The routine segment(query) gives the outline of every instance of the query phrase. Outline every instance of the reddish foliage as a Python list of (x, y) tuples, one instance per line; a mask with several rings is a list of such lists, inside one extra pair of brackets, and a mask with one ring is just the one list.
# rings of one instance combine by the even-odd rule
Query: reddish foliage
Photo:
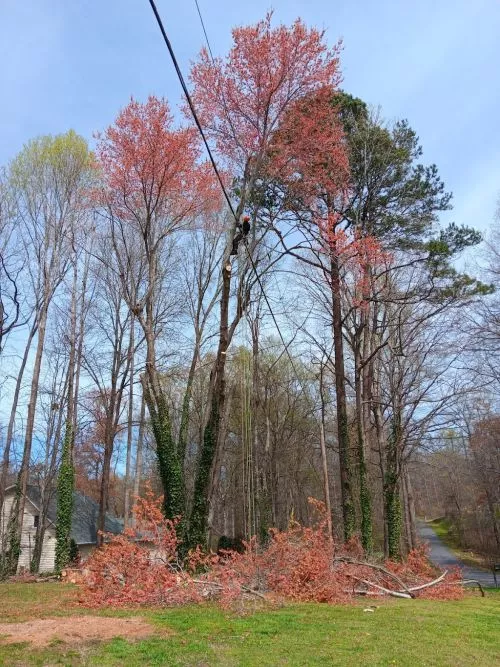
[[(345, 603), (353, 599), (355, 589), (378, 590), (363, 583), (369, 581), (392, 590), (402, 590), (396, 581), (388, 574), (349, 560), (362, 559), (362, 551), (358, 541), (354, 540), (339, 548), (328, 535), (324, 506), (317, 501), (311, 500), (320, 517), (314, 527), (305, 527), (293, 521), (286, 531), (272, 530), (269, 546), (261, 548), (254, 539), (248, 544), (244, 553), (229, 551), (218, 555), (205, 553), (199, 548), (191, 552), (182, 564), (178, 561), (177, 550), (179, 543), (175, 528), (178, 521), (165, 520), (161, 513), (161, 498), (157, 499), (149, 492), (146, 498), (139, 500), (136, 509), (137, 527), (126, 535), (109, 536), (109, 542), (95, 552), (85, 565), (84, 602), (89, 606), (115, 605), (173, 605), (197, 602), (210, 598), (217, 599), (224, 608), (246, 598), (266, 595), (267, 599)], [(417, 586), (434, 579), (436, 575), (427, 558), (425, 549), (421, 548), (411, 553), (404, 563), (386, 562), (383, 567), (404, 581), (406, 586)], [(457, 571), (434, 587), (424, 589), (416, 594), (425, 598), (456, 599), (463, 594), (460, 586), (455, 584), (461, 577)]]
[(97, 194), (100, 204), (107, 208), (111, 215), (138, 227), (144, 232), (148, 217), (161, 220), (164, 227), (162, 234), (191, 225), (199, 216), (212, 213), (220, 208), (221, 196), (219, 186), (208, 163), (200, 163), (200, 136), (195, 128), (175, 128), (173, 117), (165, 100), (150, 96), (146, 103), (142, 104), (133, 99), (119, 114), (114, 125), (110, 126), (99, 139), (97, 147), (97, 158), (105, 188), (103, 192)]
[[(423, 580), (432, 580), (437, 577), (436, 569), (430, 562), (428, 553), (429, 549), (428, 544), (423, 544), (410, 552), (405, 560), (401, 562), (386, 561), (385, 566), (405, 581), (408, 586), (423, 584)], [(426, 588), (418, 592), (418, 597), (429, 599), (454, 600), (463, 598), (463, 587), (459, 584), (463, 577), (459, 568), (451, 568), (443, 581), (438, 586)]]
[(271, 26), (272, 15), (268, 14), (265, 19), (252, 26), (240, 27), (233, 30), (233, 47), (225, 60), (219, 58), (213, 61), (206, 50), (202, 50), (198, 62), (192, 67), (191, 78), (194, 85), (193, 98), (203, 126), (215, 141), (220, 155), (224, 156), (238, 169), (243, 170), (251, 160), (255, 163), (254, 168), (258, 169), (263, 158), (268, 152), (271, 139), (290, 108), (297, 101), (325, 87), (336, 88), (340, 80), (338, 56), (339, 47), (328, 48), (324, 40), (324, 33), (313, 28), (309, 30), (299, 18), (291, 27), (281, 25), (275, 28)]
[(272, 138), (270, 153), (271, 157), (270, 172), (287, 184), (288, 191), (309, 207), (321, 224), (324, 212), (324, 197), (340, 200), (346, 195), (349, 184), (349, 161), (344, 139), (344, 134), (337, 110), (333, 103), (334, 90), (330, 87), (323, 87), (307, 97), (302, 98), (290, 106), (279, 128)]
[(192, 601), (198, 601), (200, 597), (189, 575), (177, 566), (177, 550), (179, 542), (175, 530), (178, 520), (166, 520), (161, 512), (162, 498), (154, 498), (152, 492), (148, 490), (145, 498), (139, 499), (135, 508), (136, 528), (128, 530), (122, 535), (107, 535), (109, 541), (101, 548), (96, 550), (85, 564), (85, 603), (92, 607), (110, 604), (118, 606), (148, 604), (152, 605), (165, 604), (180, 604)]
[(290, 106), (280, 126), (271, 140), (269, 172), (285, 184), (291, 208), (298, 204), (309, 211), (306, 226), (311, 228), (319, 252), (339, 258), (344, 269), (350, 273), (354, 287), (353, 302), (354, 307), (366, 307), (371, 291), (374, 269), (383, 267), (392, 260), (390, 254), (384, 251), (379, 241), (372, 236), (360, 233), (356, 228), (345, 229), (343, 215), (339, 212), (348, 204), (350, 184), (349, 162), (344, 135), (337, 108), (334, 103), (334, 91), (328, 87), (323, 87), (307, 97), (303, 97)]

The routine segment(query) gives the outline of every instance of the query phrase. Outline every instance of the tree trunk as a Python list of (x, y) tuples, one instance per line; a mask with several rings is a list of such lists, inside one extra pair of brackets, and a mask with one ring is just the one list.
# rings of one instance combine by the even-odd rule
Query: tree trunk
[(152, 430), (155, 438), (158, 469), (164, 493), (163, 511), (166, 517), (171, 518), (184, 515), (185, 499), (183, 469), (178, 457), (172, 433), (172, 428), (167, 400), (161, 388), (157, 370), (151, 369), (141, 377), (144, 396), (149, 412)]
[[(172, 426), (167, 398), (161, 383), (161, 378), (156, 366), (155, 336), (154, 325), (154, 288), (157, 284), (156, 257), (149, 257), (149, 294), (145, 304), (146, 317), (139, 315), (139, 320), (144, 332), (146, 343), (146, 369), (141, 378), (143, 393), (149, 412), (152, 429), (156, 444), (157, 461), (158, 469), (164, 493), (163, 510), (166, 517), (170, 519), (179, 516), (184, 518), (185, 502), (185, 495), (183, 465), (179, 458), (178, 451), (172, 432)], [(179, 532), (184, 531), (184, 520), (178, 527)]]
[(323, 389), (323, 376), (324, 368), (321, 364), (319, 383), (321, 407), (320, 428), (320, 443), (322, 463), (323, 478), (324, 496), (327, 519), (327, 526), (329, 535), (333, 541), (332, 509), (331, 511), (330, 489), (329, 482), (328, 465), (326, 449), (325, 432), (325, 403)]
[(136, 451), (136, 460), (134, 484), (134, 503), (140, 494), (140, 486), (142, 474), (143, 456), (143, 446), (145, 422), (145, 412), (146, 406), (144, 397), (141, 398), (141, 406), (139, 422), (139, 428)]
[[(43, 550), (43, 543), (45, 536), (48, 512), (50, 500), (53, 492), (53, 482), (56, 471), (57, 457), (59, 449), (63, 419), (64, 407), (64, 399), (67, 395), (68, 382), (69, 378), (68, 370), (66, 370), (64, 385), (58, 401), (60, 408), (57, 412), (57, 424), (54, 410), (52, 412), (47, 431), (47, 440), (45, 456), (45, 470), (44, 477), (42, 481), (39, 522), (35, 536), (35, 541), (30, 566), (30, 570), (35, 573), (39, 572), (40, 562)], [(57, 397), (56, 378), (52, 386), (53, 401)]]
[(16, 574), (21, 548), (21, 538), (27, 487), (29, 479), (29, 475), (35, 416), (45, 338), (48, 309), (48, 298), (45, 298), (41, 309), (38, 328), (38, 336), (36, 353), (34, 363), (27, 414), (25, 438), (22, 461), (17, 480), (15, 497), (9, 521), (8, 536), (8, 551), (7, 555), (8, 569), (12, 574)]
[(73, 461), (74, 440), (75, 436), (74, 426), (75, 420), (74, 388), (75, 376), (76, 354), (77, 310), (77, 293), (78, 261), (75, 255), (73, 265), (73, 286), (71, 306), (68, 376), (68, 390), (66, 424), (61, 461), (57, 485), (57, 512), (56, 535), (55, 568), (58, 573), (69, 564), (71, 556), (71, 536), (75, 475)]
[(364, 419), (363, 392), (361, 362), (357, 350), (355, 353), (355, 387), (357, 427), (358, 461), (359, 487), (361, 515), (361, 539), (363, 548), (366, 553), (370, 553), (373, 548), (371, 495), (368, 484), (367, 474), (365, 444), (366, 440), (365, 423)]
[(275, 503), (273, 499), (275, 495), (273, 487), (273, 479), (271, 467), (271, 424), (269, 410), (269, 399), (267, 385), (265, 389), (263, 412), (265, 416), (265, 438), (261, 463), (261, 504), (260, 508), (261, 522), (261, 540), (266, 541), (269, 537), (269, 528), (276, 525), (276, 520)]
[(123, 332), (120, 321), (120, 303), (118, 302), (115, 307), (114, 344), (110, 386), (109, 391), (105, 392), (106, 409), (105, 414), (106, 418), (103, 441), (104, 447), (103, 466), (99, 498), (98, 531), (97, 543), (102, 546), (104, 535), (106, 513), (108, 509), (109, 487), (111, 464), (120, 411), (122, 396), (128, 370), (128, 366), (123, 372), (120, 385), (120, 372), (122, 365), (122, 354)]
[(38, 322), (36, 319), (30, 330), (26, 344), (20, 368), (17, 376), (16, 383), (9, 420), (4, 449), (2, 462), (2, 466), (0, 482), (0, 515), (2, 510), (10, 462), (10, 453), (14, 432), (14, 427), (24, 373), (31, 348), (32, 342), (36, 334), (38, 327)]
[(330, 257), (330, 277), (332, 304), (332, 324), (334, 344), (335, 380), (337, 407), (337, 422), (341, 488), (342, 510), (344, 529), (344, 537), (346, 541), (353, 537), (355, 530), (355, 511), (352, 488), (352, 474), (351, 459), (347, 412), (346, 387), (343, 342), (341, 302), (341, 287), (339, 259), (335, 243), (331, 243)]
[(102, 546), (104, 539), (106, 513), (108, 509), (109, 486), (111, 466), (111, 461), (114, 443), (114, 433), (111, 423), (111, 417), (107, 416), (107, 423), (105, 429), (104, 446), (103, 465), (100, 489), (99, 498), (99, 509), (97, 531), (98, 529), (97, 541), (98, 546)]
[(178, 457), (183, 467), (185, 463), (186, 450), (189, 432), (190, 414), (191, 399), (195, 375), (200, 352), (201, 334), (197, 333), (192, 357), (187, 379), (186, 387), (183, 399), (178, 441)]
[(407, 544), (409, 551), (415, 549), (417, 545), (416, 517), (413, 490), (407, 464), (404, 464), (402, 473), (404, 490), (404, 499), (406, 523)]
[(192, 507), (189, 525), (188, 542), (190, 547), (200, 544), (205, 544), (209, 506), (208, 499), (209, 485), (212, 467), (218, 444), (220, 421), (225, 399), (225, 367), (227, 352), (229, 344), (229, 307), (231, 280), (231, 264), (228, 255), (222, 267), (222, 287), (220, 309), (219, 341), (216, 359), (210, 376), (211, 398), (211, 406), (200, 449), (198, 465), (195, 481)]
[(400, 494), (400, 484), (399, 451), (401, 443), (401, 414), (397, 406), (393, 412), (391, 431), (387, 441), (386, 458), (386, 467), (384, 483), (384, 498), (385, 514), (387, 525), (387, 554), (390, 559), (398, 559), (402, 556), (400, 547), (401, 537), (402, 512)]
[(129, 351), (128, 350), (130, 368), (129, 375), (129, 395), (128, 410), (127, 433), (127, 442), (126, 461), (125, 482), (124, 513), (124, 531), (128, 528), (130, 512), (130, 488), (131, 466), (132, 439), (133, 433), (133, 414), (134, 392), (134, 371), (135, 321), (132, 314), (130, 326)]
[(79, 317), (78, 334), (78, 345), (76, 357), (74, 388), (74, 420), (73, 427), (76, 438), (77, 426), (78, 403), (79, 397), (80, 381), (83, 353), (83, 346), (85, 331), (85, 323), (87, 311), (87, 304), (85, 300), (87, 292), (87, 286), (90, 264), (91, 252), (86, 255), (83, 273), (82, 284), (80, 296), (81, 302)]

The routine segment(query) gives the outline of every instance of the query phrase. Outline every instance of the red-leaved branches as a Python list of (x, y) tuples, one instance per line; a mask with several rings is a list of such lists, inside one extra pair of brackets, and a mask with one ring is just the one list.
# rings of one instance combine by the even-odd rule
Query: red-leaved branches
[[(324, 86), (308, 96), (300, 99), (290, 106), (279, 127), (272, 137), (269, 169), (272, 175), (282, 181), (290, 196), (297, 198), (297, 204), (307, 207), (318, 225), (323, 226), (328, 216), (328, 211), (339, 206), (345, 199), (349, 189), (349, 161), (346, 149), (343, 130), (334, 101), (334, 89), (330, 86)], [(290, 202), (293, 207), (293, 198)]]
[(355, 539), (344, 545), (335, 545), (327, 529), (326, 512), (323, 503), (310, 499), (318, 518), (315, 525), (309, 528), (292, 521), (286, 531), (271, 530), (269, 544), (262, 548), (253, 537), (243, 554), (227, 550), (218, 555), (204, 553), (198, 548), (191, 551), (183, 563), (177, 556), (178, 540), (175, 529), (176, 521), (164, 520), (161, 509), (161, 501), (150, 494), (136, 506), (137, 529), (121, 536), (109, 536), (110, 541), (92, 554), (83, 571), (83, 603), (90, 606), (114, 605), (121, 606), (142, 604), (155, 605), (177, 605), (216, 599), (225, 608), (250, 598), (271, 601), (282, 600), (328, 602), (349, 602), (356, 594), (373, 595), (394, 595), (407, 598), (420, 596), (454, 600), (462, 595), (459, 571), (437, 577), (423, 549), (412, 552), (404, 563), (387, 562), (380, 564), (362, 561), (362, 549)]
[[(220, 209), (222, 199), (219, 185), (209, 165), (200, 161), (200, 138), (196, 129), (176, 127), (166, 101), (151, 97), (143, 104), (132, 100), (100, 138), (97, 148), (103, 186), (99, 193), (100, 203), (108, 222), (114, 263), (121, 282), (131, 318), (137, 319), (142, 329), (146, 344), (146, 368), (141, 381), (155, 439), (158, 467), (165, 495), (164, 515), (171, 518), (185, 513), (185, 496), (182, 447), (178, 447), (173, 433), (168, 401), (158, 365), (156, 346), (157, 337), (164, 325), (158, 304), (164, 289), (168, 251), (167, 238), (183, 230), (206, 227)], [(110, 436), (106, 450), (103, 478), (108, 475), (113, 443)]]
[(140, 227), (142, 231), (155, 220), (159, 222), (159, 236), (193, 223), (197, 217), (220, 207), (220, 191), (208, 164), (200, 162), (200, 142), (196, 128), (176, 128), (168, 104), (165, 100), (150, 96), (145, 104), (133, 100), (119, 113), (114, 124), (99, 137), (97, 155), (105, 188), (103, 203), (108, 209), (110, 214)]
[(271, 137), (278, 128), (289, 108), (298, 100), (309, 96), (323, 87), (336, 88), (340, 80), (338, 56), (339, 46), (329, 49), (325, 44), (323, 31), (307, 28), (299, 18), (291, 27), (281, 25), (275, 28), (271, 26), (272, 15), (268, 14), (266, 18), (255, 25), (233, 29), (233, 46), (227, 58), (213, 61), (205, 49), (201, 52), (198, 62), (192, 67), (191, 78), (194, 85), (193, 98), (202, 123), (210, 137), (215, 140), (219, 154), (226, 157), (241, 176), (250, 159), (260, 162), (268, 148)]

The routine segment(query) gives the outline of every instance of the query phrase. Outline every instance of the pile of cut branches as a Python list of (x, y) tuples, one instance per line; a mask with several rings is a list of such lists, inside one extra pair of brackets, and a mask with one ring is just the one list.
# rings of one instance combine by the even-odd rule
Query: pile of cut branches
[(285, 531), (271, 530), (269, 543), (263, 547), (253, 540), (246, 544), (245, 552), (225, 551), (218, 554), (204, 553), (199, 547), (181, 561), (178, 555), (179, 540), (176, 533), (177, 521), (165, 520), (161, 511), (161, 499), (156, 499), (150, 494), (136, 505), (136, 529), (120, 536), (109, 536), (109, 541), (91, 556), (83, 570), (83, 603), (88, 606), (175, 605), (200, 602), (209, 599), (218, 601), (223, 607), (229, 607), (246, 599), (251, 598), (273, 602), (286, 600), (346, 603), (358, 596), (391, 596), (410, 599), (418, 597), (445, 599), (457, 599), (463, 595), (460, 571), (437, 573), (428, 561), (425, 546), (413, 551), (404, 562), (376, 562), (365, 559), (357, 541), (341, 545), (336, 544), (328, 534), (324, 504), (311, 499), (318, 518), (313, 527), (305, 527), (293, 521)]

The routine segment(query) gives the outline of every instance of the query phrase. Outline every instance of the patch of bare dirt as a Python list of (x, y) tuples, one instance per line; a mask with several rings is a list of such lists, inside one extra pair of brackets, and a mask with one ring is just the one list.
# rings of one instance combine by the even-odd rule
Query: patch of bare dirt
[(118, 636), (127, 639), (143, 639), (155, 634), (155, 629), (145, 619), (137, 617), (119, 618), (96, 616), (74, 616), (68, 617), (39, 619), (17, 623), (0, 623), (0, 643), (15, 643), (28, 642), (37, 647), (44, 647), (56, 640), (72, 644), (95, 640), (109, 640)]

